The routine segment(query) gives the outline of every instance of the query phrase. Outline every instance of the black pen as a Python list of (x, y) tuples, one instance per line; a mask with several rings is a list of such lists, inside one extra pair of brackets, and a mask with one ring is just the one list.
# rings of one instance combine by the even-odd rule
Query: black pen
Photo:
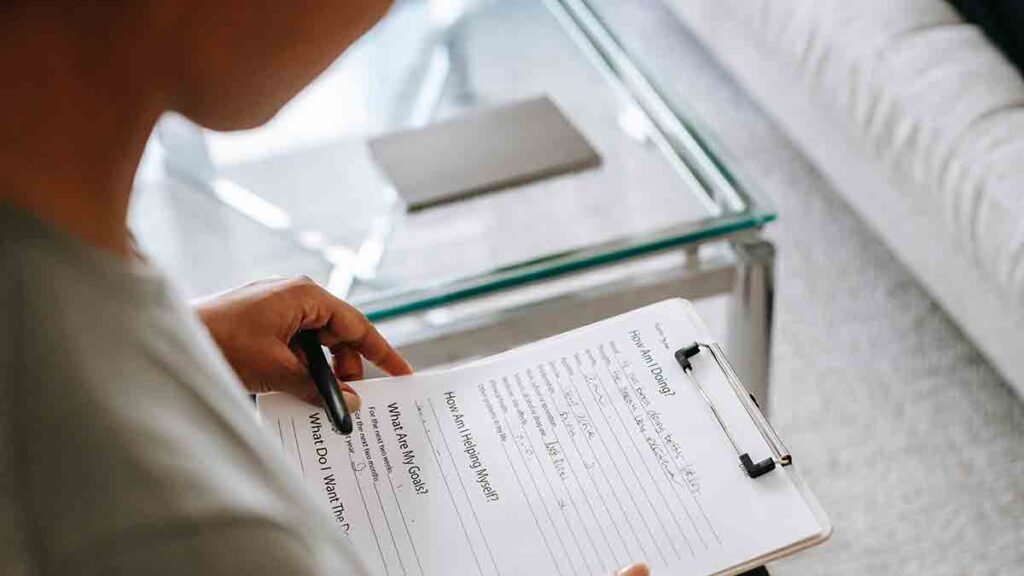
[(350, 434), (353, 428), (351, 416), (334, 374), (327, 360), (317, 334), (316, 330), (303, 330), (298, 333), (299, 342), (307, 359), (309, 373), (315, 384), (321, 398), (329, 420), (337, 433), (344, 435)]

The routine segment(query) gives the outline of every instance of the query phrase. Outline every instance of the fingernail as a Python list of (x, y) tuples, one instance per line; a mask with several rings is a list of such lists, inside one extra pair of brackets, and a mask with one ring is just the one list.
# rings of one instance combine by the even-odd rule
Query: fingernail
[(643, 563), (636, 563), (620, 570), (616, 576), (649, 576), (650, 572), (648, 566)]
[(361, 406), (361, 398), (357, 394), (350, 392), (346, 391), (342, 391), (343, 396), (347, 407), (350, 412), (355, 412), (359, 410)]

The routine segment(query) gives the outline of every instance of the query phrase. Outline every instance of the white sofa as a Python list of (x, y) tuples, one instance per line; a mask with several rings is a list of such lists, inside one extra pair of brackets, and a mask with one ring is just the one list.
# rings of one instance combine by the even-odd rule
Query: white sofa
[(664, 0), (726, 68), (740, 81), (828, 178), (845, 199), (917, 277), (1024, 398), (1024, 79), (977, 27), (963, 21), (954, 8), (940, 0)]

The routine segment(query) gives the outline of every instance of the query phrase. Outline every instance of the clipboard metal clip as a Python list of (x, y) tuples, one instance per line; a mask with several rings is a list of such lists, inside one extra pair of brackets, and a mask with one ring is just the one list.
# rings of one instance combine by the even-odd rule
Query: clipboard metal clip
[[(675, 352), (675, 357), (685, 373), (689, 375), (739, 457), (740, 463), (750, 478), (756, 478), (774, 470), (776, 465), (787, 466), (792, 463), (792, 457), (786, 449), (778, 436), (761, 412), (755, 400), (745, 389), (718, 344), (694, 343)], [(694, 374), (691, 360), (702, 351), (707, 351), (716, 363), (764, 439), (772, 452), (772, 456), (755, 463), (748, 453), (740, 448), (721, 415), (704, 388)]]

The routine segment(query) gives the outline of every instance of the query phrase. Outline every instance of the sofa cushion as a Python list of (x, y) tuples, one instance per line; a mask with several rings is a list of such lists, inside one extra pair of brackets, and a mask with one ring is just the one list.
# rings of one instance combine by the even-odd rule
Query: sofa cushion
[(756, 41), (797, 70), (809, 89), (820, 94), (886, 168), (900, 193), (914, 196), (915, 204), (935, 214), (936, 233), (954, 236), (965, 254), (974, 259), (995, 289), (1016, 305), (1024, 303), (1024, 79), (977, 27), (964, 21), (953, 7), (942, 0), (858, 0), (714, 0), (686, 8), (701, 10), (703, 18), (736, 20), (720, 27), (740, 33), (756, 32)]

